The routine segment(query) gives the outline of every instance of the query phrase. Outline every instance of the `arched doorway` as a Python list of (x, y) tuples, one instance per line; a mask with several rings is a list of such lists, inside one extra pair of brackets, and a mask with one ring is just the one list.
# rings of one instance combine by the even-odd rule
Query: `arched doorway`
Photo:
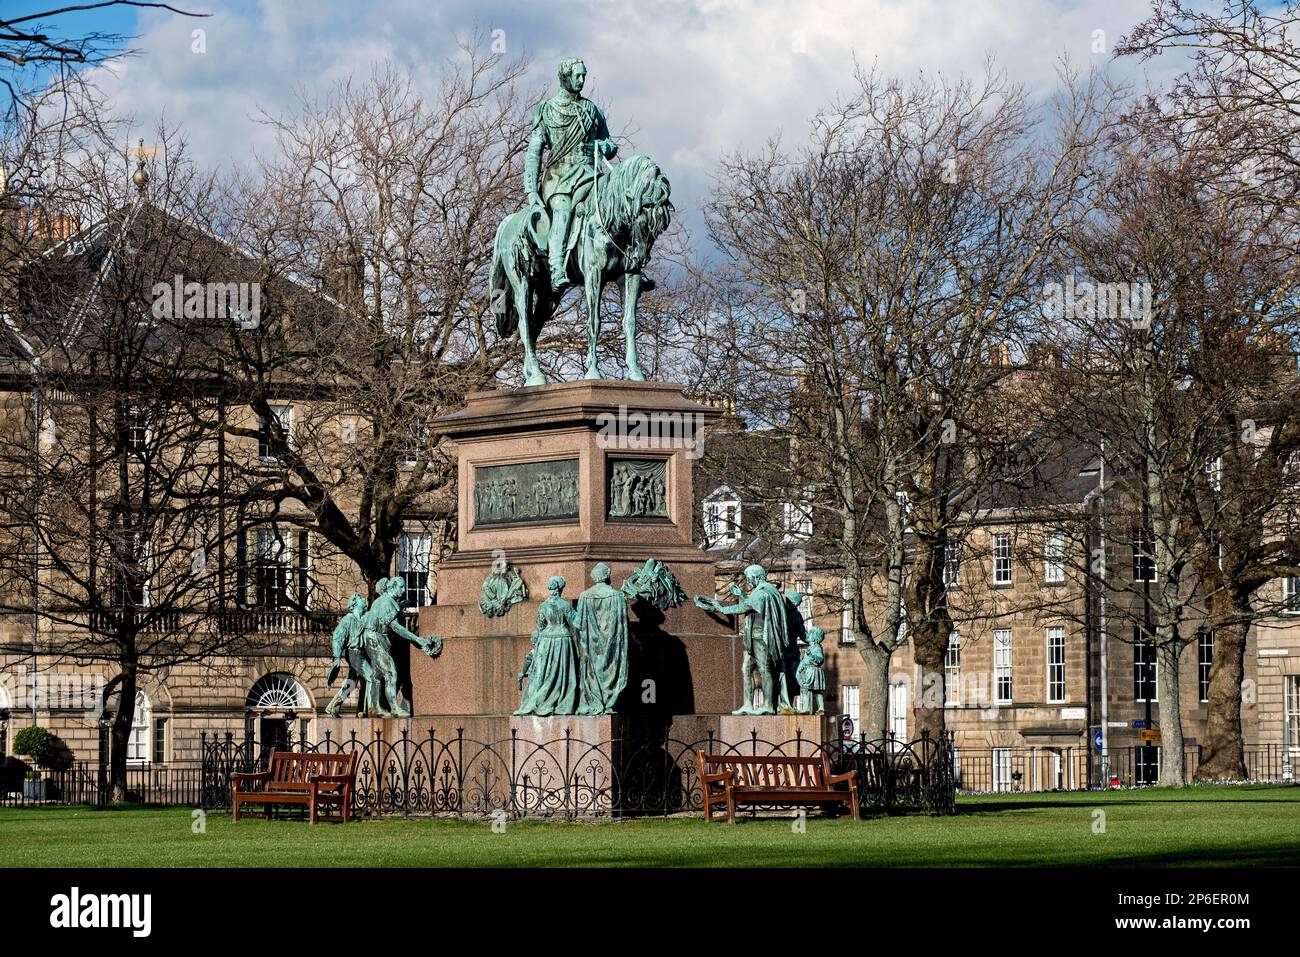
[(309, 737), (311, 719), (314, 714), (314, 704), (310, 694), (291, 674), (272, 671), (254, 683), (246, 698), (250, 735), (255, 732), (259, 750), (264, 754), (277, 750), (287, 750)]

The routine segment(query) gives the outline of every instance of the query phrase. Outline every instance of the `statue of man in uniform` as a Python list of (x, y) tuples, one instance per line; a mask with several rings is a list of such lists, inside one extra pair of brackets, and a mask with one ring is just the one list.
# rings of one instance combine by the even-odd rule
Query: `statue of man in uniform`
[[(781, 687), (785, 670), (786, 652), (790, 639), (787, 600), (777, 586), (767, 580), (765, 568), (753, 563), (745, 569), (744, 575), (750, 590), (747, 595), (740, 587), (732, 587), (732, 594), (742, 600), (735, 605), (723, 606), (714, 598), (696, 595), (695, 604), (703, 609), (726, 615), (744, 615), (742, 679), (744, 703), (734, 714), (775, 714), (782, 695)], [(756, 670), (764, 704), (756, 705), (753, 697), (754, 685), (752, 674)]]
[[(596, 164), (600, 158), (611, 159), (617, 152), (618, 146), (610, 137), (604, 115), (593, 102), (581, 96), (587, 70), (581, 58), (571, 57), (563, 60), (558, 67), (560, 90), (534, 108), (525, 163), (525, 191), (530, 206), (548, 211), (550, 224), (547, 242), (552, 289), (557, 292), (567, 284), (565, 257), (574, 207), (588, 198), (597, 174)], [(549, 151), (544, 172), (542, 168), (543, 150)], [(650, 288), (643, 279), (641, 290)]]

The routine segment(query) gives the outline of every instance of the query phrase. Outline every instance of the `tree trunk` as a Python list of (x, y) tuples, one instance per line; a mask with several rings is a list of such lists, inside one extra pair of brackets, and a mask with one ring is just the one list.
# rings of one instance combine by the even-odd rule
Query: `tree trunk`
[(889, 669), (892, 653), (886, 646), (869, 639), (865, 640), (859, 635), (858, 650), (866, 668), (866, 682), (858, 732), (866, 735), (867, 741), (887, 736), (888, 721)]
[(1182, 650), (1187, 643), (1176, 637), (1161, 641), (1157, 647), (1157, 662), (1161, 743), (1161, 758), (1158, 785), (1182, 788), (1187, 782), (1185, 768), (1184, 739), (1181, 721), (1181, 689), (1179, 679), (1179, 664)]
[(915, 663), (919, 666), (920, 684), (913, 691), (915, 730), (911, 736), (915, 740), (928, 731), (932, 740), (938, 740), (945, 733), (944, 688), (944, 659), (948, 648), (949, 632), (934, 621), (927, 620), (916, 623), (911, 633)]
[(1230, 780), (1245, 780), (1247, 775), (1245, 763), (1241, 713), (1245, 654), (1248, 625), (1243, 623), (1222, 626), (1215, 630), (1213, 654), (1208, 691), (1208, 711), (1204, 737), (1204, 756), (1197, 769), (1195, 779), (1199, 781)]
[(133, 722), (137, 684), (134, 665), (123, 668), (118, 708), (115, 713), (110, 731), (109, 766), (108, 785), (111, 803), (121, 803), (127, 801), (127, 762), (129, 738)]

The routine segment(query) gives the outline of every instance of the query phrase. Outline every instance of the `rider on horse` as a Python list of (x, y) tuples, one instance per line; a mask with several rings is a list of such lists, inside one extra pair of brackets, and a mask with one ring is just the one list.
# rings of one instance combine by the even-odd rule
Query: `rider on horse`
[[(604, 114), (593, 102), (580, 96), (586, 74), (585, 64), (578, 58), (566, 58), (558, 66), (560, 88), (554, 96), (538, 104), (532, 115), (531, 130), (525, 164), (525, 191), (531, 207), (549, 212), (550, 227), (546, 242), (552, 289), (556, 293), (567, 285), (566, 254), (575, 206), (586, 202), (596, 180), (598, 158), (609, 159), (617, 153), (618, 146), (610, 137)], [(550, 151), (545, 170), (541, 170), (543, 149)], [(648, 279), (642, 281), (641, 291), (648, 291), (654, 284)]]

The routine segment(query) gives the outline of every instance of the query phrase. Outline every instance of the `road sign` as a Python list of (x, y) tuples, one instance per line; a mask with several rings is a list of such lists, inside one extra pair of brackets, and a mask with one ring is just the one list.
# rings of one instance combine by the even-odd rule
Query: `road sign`
[(1159, 730), (1145, 729), (1141, 733), (1141, 739), (1145, 742), (1159, 742), (1161, 739), (1161, 734)]
[(1095, 749), (1099, 751), (1103, 750), (1103, 734), (1101, 730), (1097, 730), (1094, 735), (1093, 742)]
[(1148, 727), (1148, 722), (1144, 719), (1134, 719), (1131, 726), (1135, 729), (1143, 729)]
[(854, 722), (850, 715), (845, 714), (841, 718), (840, 726), (842, 738), (848, 740), (854, 738)]

